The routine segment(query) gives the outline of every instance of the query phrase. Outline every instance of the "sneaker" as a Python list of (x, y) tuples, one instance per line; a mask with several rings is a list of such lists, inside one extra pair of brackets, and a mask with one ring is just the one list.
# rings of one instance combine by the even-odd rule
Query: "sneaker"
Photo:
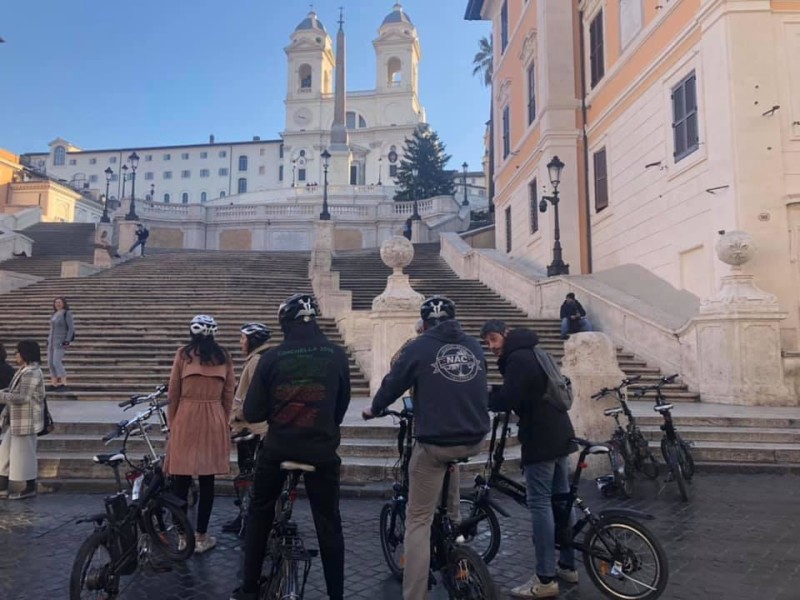
[(17, 500), (29, 498), (36, 496), (37, 493), (35, 489), (33, 490), (26, 490), (15, 492), (8, 493), (7, 500)]
[(563, 568), (559, 565), (556, 570), (556, 577), (567, 583), (574, 584), (578, 584), (578, 573), (576, 569)]
[(559, 593), (559, 587), (558, 583), (555, 579), (549, 583), (545, 584), (540, 581), (537, 575), (533, 575), (529, 581), (511, 590), (510, 593), (511, 597), (531, 599), (558, 597)]
[(208, 534), (196, 534), (195, 554), (201, 554), (215, 547), (216, 545), (216, 539)]
[(222, 531), (225, 533), (233, 533), (238, 534), (242, 528), (242, 519), (240, 515), (235, 518), (222, 526)]
[(241, 588), (236, 588), (230, 597), (230, 600), (258, 600), (258, 592), (244, 592), (242, 588)]

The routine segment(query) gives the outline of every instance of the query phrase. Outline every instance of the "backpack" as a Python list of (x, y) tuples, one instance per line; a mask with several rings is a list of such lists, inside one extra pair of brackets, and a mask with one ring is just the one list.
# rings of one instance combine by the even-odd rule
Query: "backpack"
[(555, 408), (562, 412), (566, 412), (571, 409), (573, 402), (573, 395), (571, 381), (566, 377), (562, 375), (558, 366), (550, 354), (538, 346), (534, 346), (533, 351), (536, 358), (547, 377), (548, 381), (544, 399)]

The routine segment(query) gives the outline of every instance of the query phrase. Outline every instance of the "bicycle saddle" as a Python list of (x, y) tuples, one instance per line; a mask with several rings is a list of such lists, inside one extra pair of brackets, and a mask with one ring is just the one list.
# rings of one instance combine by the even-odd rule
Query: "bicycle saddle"
[(122, 451), (117, 453), (99, 454), (94, 456), (93, 461), (99, 464), (114, 466), (119, 464), (125, 461), (125, 455)]
[(250, 441), (256, 438), (256, 434), (248, 431), (250, 430), (246, 430), (238, 434), (231, 436), (231, 442), (236, 443), (236, 444), (245, 442)]
[(670, 403), (668, 404), (657, 405), (653, 407), (654, 411), (661, 413), (666, 412), (667, 412), (673, 409), (673, 404)]
[(576, 437), (571, 440), (584, 448), (588, 448), (588, 454), (596, 454), (609, 453), (610, 450), (606, 444), (593, 442)]
[(619, 407), (614, 407), (612, 408), (608, 408), (604, 410), (604, 415), (607, 416), (611, 416), (622, 413), (623, 409)]
[(280, 464), (281, 470), (290, 471), (316, 472), (316, 468), (312, 465), (297, 462), (289, 461), (285, 461)]
[(453, 465), (455, 465), (461, 463), (467, 463), (470, 461), (470, 457), (462, 457), (464, 458), (459, 458), (449, 461), (448, 464)]

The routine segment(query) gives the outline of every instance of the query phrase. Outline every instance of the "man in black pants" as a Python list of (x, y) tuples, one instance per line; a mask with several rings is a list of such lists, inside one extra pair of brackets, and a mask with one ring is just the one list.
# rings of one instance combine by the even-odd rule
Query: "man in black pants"
[(350, 376), (348, 359), (344, 350), (327, 339), (316, 322), (319, 311), (315, 298), (308, 294), (295, 294), (281, 304), (278, 315), (285, 341), (264, 353), (248, 390), (243, 409), (244, 418), (250, 422), (268, 421), (269, 427), (257, 462), (246, 528), (243, 585), (234, 591), (231, 600), (257, 600), (268, 535), (274, 519), (275, 505), (287, 475), (279, 468), (282, 461), (306, 462), (316, 467), (315, 472), (304, 474), (305, 485), (314, 518), (329, 598), (343, 600), (345, 548), (339, 509), (340, 461), (337, 451), (340, 441), (340, 426), (350, 402)]

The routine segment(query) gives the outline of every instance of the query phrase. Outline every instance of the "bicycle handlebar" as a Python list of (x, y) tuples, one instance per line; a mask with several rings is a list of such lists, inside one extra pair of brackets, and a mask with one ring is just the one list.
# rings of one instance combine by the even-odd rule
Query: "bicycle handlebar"
[(151, 402), (162, 396), (166, 392), (168, 391), (168, 384), (160, 384), (153, 393), (145, 395), (133, 395), (127, 400), (118, 403), (118, 406), (126, 410), (141, 403), (147, 402)]
[(622, 389), (630, 384), (640, 380), (642, 376), (641, 375), (638, 375), (623, 379), (621, 384), (614, 388), (602, 388), (601, 391), (591, 396), (591, 399), (597, 400), (611, 393), (619, 393)]

